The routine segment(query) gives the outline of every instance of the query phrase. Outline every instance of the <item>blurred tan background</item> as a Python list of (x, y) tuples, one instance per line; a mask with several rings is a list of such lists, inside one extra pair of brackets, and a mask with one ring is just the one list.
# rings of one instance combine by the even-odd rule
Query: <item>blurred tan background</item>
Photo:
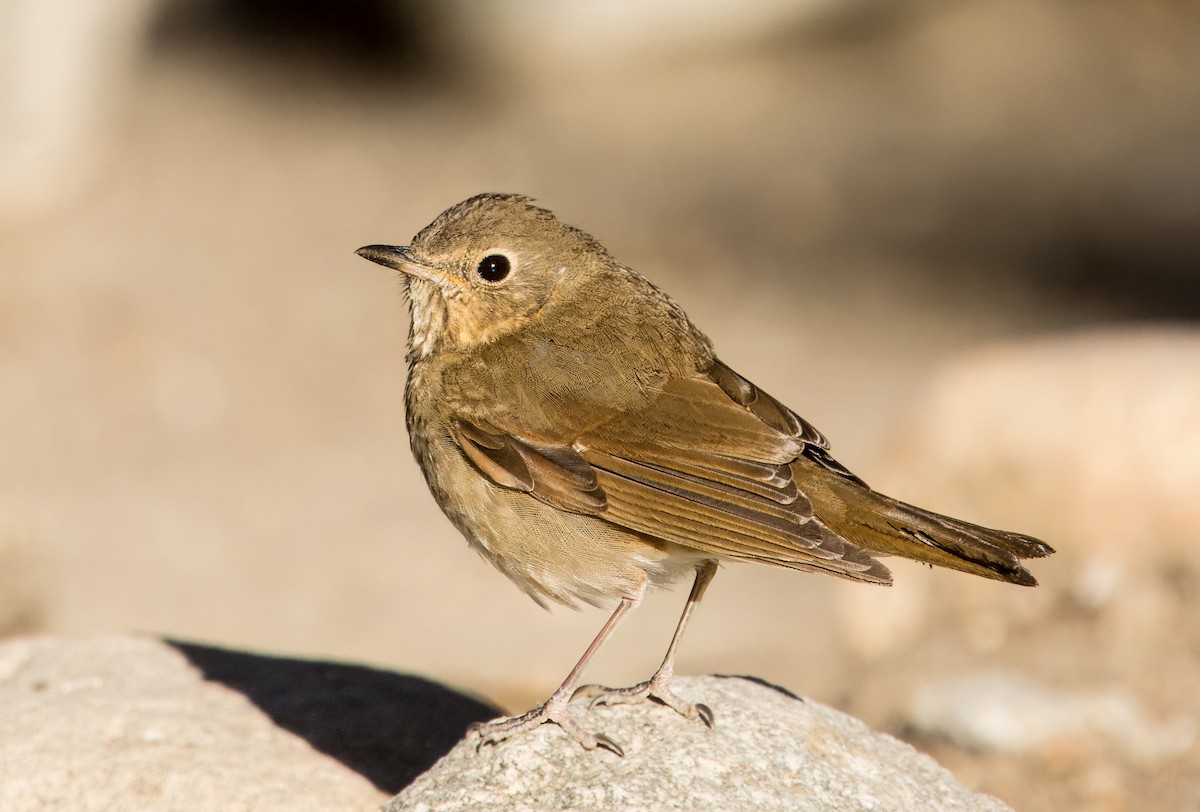
[[(1200, 208), (1200, 6), (1180, 1), (828, 0), (641, 4), (226, 0), (0, 0), (0, 611), (0, 633), (139, 631), (269, 651), (360, 661), (422, 674), (521, 710), (554, 688), (604, 620), (601, 612), (542, 611), (469, 550), (435, 506), (407, 449), (402, 402), (407, 314), (398, 279), (352, 255), (363, 243), (403, 243), (448, 205), (479, 191), (524, 192), (579, 226), (681, 301), (730, 364), (808, 418), (831, 438), (836, 456), (873, 485), (911, 502), (1046, 538), (1061, 554), (1031, 567), (1044, 585), (1035, 592), (897, 564), (891, 591), (749, 566), (727, 566), (708, 593), (679, 658), (682, 673), (751, 673), (844, 709), (929, 751), (967, 783), (1023, 809), (1200, 809), (1200, 681)], [(621, 684), (644, 678), (659, 662), (686, 590), (652, 595), (601, 655), (590, 678)]]

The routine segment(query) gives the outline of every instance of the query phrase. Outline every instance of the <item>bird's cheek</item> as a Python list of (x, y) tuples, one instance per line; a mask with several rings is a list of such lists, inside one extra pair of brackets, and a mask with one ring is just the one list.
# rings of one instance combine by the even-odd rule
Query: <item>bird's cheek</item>
[(491, 343), (523, 326), (527, 320), (524, 316), (501, 316), (494, 314), (474, 312), (470, 309), (450, 307), (449, 329), (457, 346), (461, 349), (467, 349)]

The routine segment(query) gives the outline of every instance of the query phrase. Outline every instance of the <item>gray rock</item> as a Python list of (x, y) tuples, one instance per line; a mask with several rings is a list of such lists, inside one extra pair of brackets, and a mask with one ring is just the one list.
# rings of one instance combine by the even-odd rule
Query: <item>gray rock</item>
[[(1200, 530), (1200, 419), (1200, 328), (1167, 325), (1101, 329), (995, 345), (966, 353), (942, 368), (925, 393), (915, 400), (872, 484), (907, 500), (971, 519), (1035, 533), (1065, 552), (1129, 563), (1169, 551), (1189, 551)], [(1113, 596), (1113, 588), (1094, 584), (1078, 587), (1090, 603), (1103, 604)]]
[(963, 619), (974, 651), (993, 651), (1002, 646), (1013, 624), (1046, 619), (1065, 603), (1091, 614), (1110, 609), (1108, 639), (1128, 648), (1130, 657), (1143, 658), (1147, 630), (1173, 629), (1178, 621), (1162, 573), (1197, 566), (1196, 541), (1200, 533), (1200, 329), (1190, 326), (1108, 328), (999, 344), (969, 351), (942, 368), (924, 393), (914, 400), (870, 484), (898, 498), (978, 523), (1037, 535), (1058, 549), (1057, 556), (1029, 563), (1042, 588), (1018, 591), (976, 578), (904, 577), (917, 566), (895, 561), (896, 580), (902, 590), (865, 590), (850, 584), (835, 584), (841, 637), (858, 657), (872, 658), (903, 650), (948, 616)]
[(191, 812), (245, 810), (374, 810), (444, 753), (472, 721), (494, 714), (494, 709), (425, 680), (364, 667), (264, 656), (197, 645), (128, 637), (72, 638), (17, 638), (0, 644), (0, 810), (7, 812), (48, 812), (52, 810), (187, 810)]
[(972, 793), (932, 759), (842, 713), (747, 677), (678, 678), (680, 696), (712, 706), (718, 720), (712, 731), (657, 705), (626, 706), (589, 710), (581, 704), (573, 708), (586, 727), (606, 733), (625, 747), (624, 759), (605, 751), (585, 751), (549, 725), (477, 752), (471, 738), (464, 741), (387, 805), (387, 812), (456, 812), (460, 810), (581, 810), (604, 809), (673, 810), (1003, 810), (1008, 807), (992, 797)]
[(477, 753), (471, 739), (457, 743), (470, 722), (495, 715), (495, 709), (425, 680), (359, 666), (281, 658), (148, 638), (17, 638), (0, 644), (0, 808), (7, 812), (58, 810), (285, 810), (374, 809), (407, 784), (388, 810), (720, 809), (859, 810), (1003, 810), (1000, 801), (972, 793), (926, 755), (845, 715), (747, 677), (680, 678), (680, 695), (713, 706), (718, 722), (712, 731), (656, 705), (572, 710), (626, 746), (626, 757), (584, 751), (550, 725)]

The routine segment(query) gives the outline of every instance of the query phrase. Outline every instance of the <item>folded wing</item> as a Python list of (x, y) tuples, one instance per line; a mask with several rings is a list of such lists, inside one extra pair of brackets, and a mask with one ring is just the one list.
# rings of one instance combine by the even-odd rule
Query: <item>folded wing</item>
[(791, 463), (807, 447), (826, 448), (825, 438), (801, 418), (718, 362), (709, 374), (672, 381), (644, 408), (616, 413), (578, 437), (551, 444), (511, 435), (499, 427), (459, 421), (457, 439), (467, 457), (496, 484), (522, 491), (563, 509), (592, 514), (643, 534), (693, 548), (717, 557), (758, 562), (881, 583), (891, 582), (888, 570), (863, 550), (846, 542), (814, 516), (813, 506), (794, 480)]

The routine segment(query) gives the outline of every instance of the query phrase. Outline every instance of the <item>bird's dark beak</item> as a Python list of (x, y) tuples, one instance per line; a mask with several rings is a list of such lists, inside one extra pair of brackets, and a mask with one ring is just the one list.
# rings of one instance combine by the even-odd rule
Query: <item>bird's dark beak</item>
[(448, 275), (443, 272), (419, 263), (413, 260), (407, 248), (403, 246), (369, 245), (358, 249), (355, 253), (364, 258), (381, 265), (430, 282), (442, 288), (450, 284), (463, 287), (462, 279)]

